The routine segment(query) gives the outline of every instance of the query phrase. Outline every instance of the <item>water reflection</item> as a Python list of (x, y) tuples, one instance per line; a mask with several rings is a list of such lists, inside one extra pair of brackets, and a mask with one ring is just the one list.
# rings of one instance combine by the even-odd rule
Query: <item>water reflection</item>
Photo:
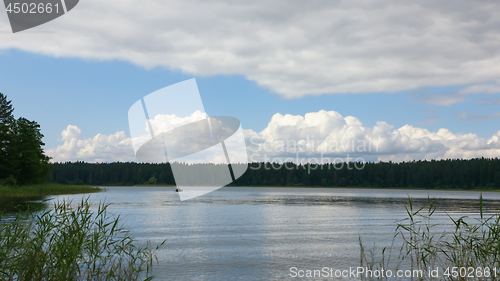
[[(172, 187), (109, 187), (106, 192), (89, 195), (95, 204), (102, 200), (111, 204), (109, 211), (122, 218), (125, 227), (131, 230), (131, 235), (142, 241), (150, 240), (157, 244), (167, 238), (166, 246), (159, 252), (160, 265), (155, 272), (158, 280), (283, 280), (289, 277), (289, 267), (296, 266), (300, 268), (315, 269), (325, 266), (341, 269), (359, 265), (359, 236), (367, 246), (376, 242), (379, 247), (390, 245), (397, 221), (405, 217), (404, 205), (408, 202), (408, 195), (412, 196), (416, 207), (426, 203), (428, 198), (436, 197), (438, 210), (433, 217), (439, 225), (439, 230), (452, 229), (453, 225), (448, 216), (457, 217), (464, 215), (473, 217), (478, 215), (480, 192), (469, 192), (414, 190), (301, 188), (225, 188), (191, 200), (181, 202)], [(500, 193), (483, 192), (484, 208), (487, 212), (495, 212), (500, 209)], [(53, 201), (71, 200), (76, 204), (87, 195), (52, 196)]]
[(39, 211), (47, 208), (48, 204), (46, 199), (42, 196), (33, 196), (31, 197), (12, 197), (4, 198), (0, 197), (0, 212), (5, 213), (11, 213), (31, 211)]

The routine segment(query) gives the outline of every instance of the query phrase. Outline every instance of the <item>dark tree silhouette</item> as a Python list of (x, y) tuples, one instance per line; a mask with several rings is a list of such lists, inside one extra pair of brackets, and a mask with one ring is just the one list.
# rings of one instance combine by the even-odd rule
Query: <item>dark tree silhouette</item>
[(10, 185), (39, 183), (47, 180), (47, 176), (50, 172), (49, 158), (44, 154), (43, 147), (44, 144), (42, 140), (43, 136), (40, 130), (40, 126), (35, 122), (22, 117), (16, 120), (13, 115), (13, 106), (6, 96), (0, 93), (0, 148), (1, 152), (0, 169), (0, 184), (6, 184)]
[[(396, 163), (392, 162), (364, 163), (352, 163), (335, 166), (331, 164), (317, 165), (296, 165), (292, 163), (281, 164), (261, 163), (251, 163), (246, 173), (234, 182), (231, 186), (312, 186), (335, 187), (375, 187), (386, 188), (390, 187), (413, 188), (452, 188), (471, 189), (475, 188), (500, 189), (500, 162), (498, 158), (492, 159), (478, 158), (467, 160), (446, 160), (416, 161)], [(58, 183), (69, 184), (120, 185), (151, 184), (154, 180), (157, 184), (176, 185), (169, 163), (159, 164), (151, 164), (127, 162), (100, 163), (68, 162), (53, 164), (53, 180)], [(193, 177), (204, 175), (193, 173)], [(353, 168), (355, 164), (363, 169)], [(211, 164), (197, 164), (202, 165), (213, 165)], [(203, 169), (209, 170), (210, 166)]]
[(9, 150), (10, 146), (12, 143), (12, 126), (14, 122), (13, 107), (11, 103), (4, 94), (0, 93), (0, 179), (4, 179), (9, 177), (13, 173), (12, 168), (12, 157), (10, 157)]

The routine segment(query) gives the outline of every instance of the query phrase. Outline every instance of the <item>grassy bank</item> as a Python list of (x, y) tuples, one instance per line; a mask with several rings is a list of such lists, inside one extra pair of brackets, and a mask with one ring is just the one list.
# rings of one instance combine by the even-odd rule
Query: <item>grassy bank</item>
[(88, 193), (99, 192), (103, 190), (97, 187), (85, 185), (67, 185), (48, 183), (50, 184), (42, 184), (23, 186), (17, 186), (13, 187), (9, 186), (0, 186), (0, 197), (28, 197), (37, 196), (54, 195), (69, 194)]

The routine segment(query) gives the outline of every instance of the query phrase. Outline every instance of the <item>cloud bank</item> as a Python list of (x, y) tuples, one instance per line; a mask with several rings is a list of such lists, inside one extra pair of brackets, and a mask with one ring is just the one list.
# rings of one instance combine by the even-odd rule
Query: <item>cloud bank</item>
[[(500, 157), (500, 131), (487, 139), (479, 137), (475, 134), (455, 134), (448, 130), (443, 128), (435, 132), (409, 125), (394, 129), (392, 125), (382, 121), (371, 127), (364, 126), (360, 120), (352, 116), (343, 116), (336, 111), (322, 111), (308, 113), (303, 116), (277, 113), (273, 116), (265, 129), (260, 132), (245, 130), (246, 143), (250, 161), (266, 161), (321, 162), (321, 159), (339, 162), (335, 158), (345, 159), (348, 155), (352, 160), (361, 159), (365, 161), (407, 161), (417, 159), (446, 159), (451, 158)], [(61, 134), (64, 143), (57, 147), (46, 150), (47, 154), (56, 162), (73, 161), (104, 162), (121, 161), (136, 161), (131, 139), (122, 131), (111, 135), (105, 135), (99, 134), (92, 138), (83, 138), (79, 128), (70, 124)]]
[[(88, 0), (80, 2), (68, 15), (26, 32), (10, 34), (6, 13), (0, 13), (0, 49), (16, 48), (31, 52), (61, 57), (74, 57), (98, 60), (124, 60), (147, 68), (159, 66), (195, 75), (239, 74), (285, 97), (290, 98), (327, 93), (357, 93), (390, 92), (434, 86), (482, 84), (498, 80), (500, 73), (500, 2), (494, 1), (362, 1), (316, 1), (312, 2), (280, 0), (276, 1), (209, 1), (189, 0), (175, 1)], [(433, 102), (446, 105), (454, 102), (442, 99)], [(473, 92), (479, 89), (469, 88), (463, 92)]]
[(106, 135), (98, 134), (92, 138), (86, 138), (82, 137), (81, 130), (76, 126), (72, 125), (68, 125), (66, 129), (61, 133), (63, 144), (56, 147), (47, 149), (46, 153), (48, 156), (53, 158), (51, 162), (82, 161), (94, 162), (135, 161), (135, 156), (132, 147), (131, 139), (126, 136), (125, 132), (121, 131), (111, 135)]

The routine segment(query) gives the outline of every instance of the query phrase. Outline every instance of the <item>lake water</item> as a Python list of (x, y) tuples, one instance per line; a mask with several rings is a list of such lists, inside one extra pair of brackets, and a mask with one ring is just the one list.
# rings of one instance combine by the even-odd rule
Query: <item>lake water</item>
[[(359, 236), (368, 245), (386, 246), (391, 243), (397, 221), (405, 217), (404, 205), (408, 195), (423, 201), (428, 197), (440, 198), (438, 202), (438, 212), (433, 216), (442, 228), (451, 227), (451, 223), (445, 212), (453, 216), (477, 215), (479, 192), (376, 189), (309, 188), (271, 188), (227, 187), (194, 199), (181, 202), (173, 187), (108, 187), (106, 192), (90, 195), (93, 202), (105, 201), (111, 203), (110, 212), (121, 216), (124, 226), (129, 229), (134, 237), (142, 241), (150, 240), (156, 245), (166, 238), (167, 242), (158, 254), (160, 265), (155, 270), (156, 280), (272, 280), (295, 279), (290, 277), (290, 268), (309, 269), (320, 269), (324, 267), (343, 269), (360, 266)], [(491, 213), (500, 208), (500, 193), (483, 192), (486, 209)], [(83, 195), (52, 196), (53, 200), (71, 199), (78, 202)]]

